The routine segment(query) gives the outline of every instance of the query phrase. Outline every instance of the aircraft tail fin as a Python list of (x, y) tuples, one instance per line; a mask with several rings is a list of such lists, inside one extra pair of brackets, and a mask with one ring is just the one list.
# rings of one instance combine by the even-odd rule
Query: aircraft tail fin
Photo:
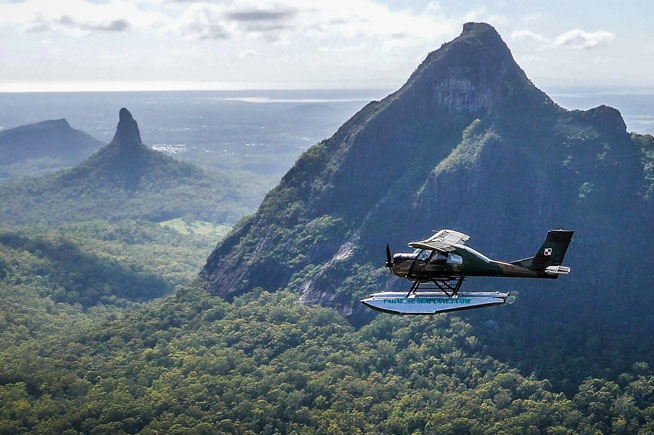
[(561, 230), (550, 230), (545, 240), (537, 253), (534, 257), (513, 262), (512, 264), (521, 265), (533, 270), (543, 271), (549, 268), (555, 273), (552, 267), (556, 267), (558, 274), (566, 273), (564, 269), (570, 270), (564, 267), (558, 268), (555, 266), (561, 266), (570, 242), (575, 231)]

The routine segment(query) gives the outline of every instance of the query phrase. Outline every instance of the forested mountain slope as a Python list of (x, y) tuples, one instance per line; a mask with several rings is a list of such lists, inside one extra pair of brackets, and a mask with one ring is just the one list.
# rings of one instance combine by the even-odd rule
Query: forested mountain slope
[(575, 236), (565, 261), (573, 273), (559, 280), (467, 280), (467, 290), (520, 290), (517, 304), (468, 315), (483, 324), (489, 319), (502, 326), (501, 333), (488, 338), (496, 343), (499, 357), (516, 360), (529, 372), (534, 370), (575, 383), (590, 373), (575, 369), (565, 352), (529, 352), (527, 342), (532, 349), (555, 334), (577, 357), (584, 347), (573, 345), (578, 339), (601, 340), (599, 348), (621, 356), (587, 368), (596, 372), (621, 370), (643, 354), (650, 358), (653, 299), (651, 292), (654, 275), (654, 197), (652, 193), (652, 137), (628, 133), (619, 111), (604, 105), (585, 111), (563, 109), (533, 85), (513, 59), (508, 48), (491, 25), (468, 22), (460, 36), (428, 55), (402, 88), (380, 101), (373, 101), (343, 125), (331, 138), (309, 148), (266, 198), (256, 214), (241, 221), (215, 249), (201, 273), (207, 289), (228, 299), (258, 286), (271, 291), (285, 287), (297, 293), (302, 301), (335, 308), (357, 326), (367, 323), (374, 314), (357, 301), (364, 294), (385, 289), (408, 289), (408, 283), (393, 279), (384, 267), (384, 246), (388, 241), (394, 250), (407, 250), (405, 242), (421, 239), (440, 228), (451, 228), (471, 235), (468, 245), (491, 257), (510, 261), (534, 255), (549, 228), (575, 229)]
[[(510, 260), (533, 255), (549, 228), (568, 228), (577, 231), (567, 260), (574, 274), (546, 286), (567, 304), (583, 290), (586, 311), (619, 301), (620, 292), (636, 290), (653, 279), (654, 268), (644, 266), (654, 253), (651, 220), (654, 202), (651, 193), (651, 153), (644, 141), (630, 136), (618, 111), (604, 105), (587, 111), (569, 111), (557, 106), (528, 80), (495, 30), (487, 24), (467, 23), (459, 37), (429, 55), (401, 89), (378, 102), (372, 102), (341, 127), (331, 138), (309, 149), (269, 194), (255, 215), (246, 219), (219, 245), (208, 260), (202, 275), (211, 291), (229, 298), (257, 285), (272, 290), (289, 286), (302, 294), (302, 300), (334, 307), (359, 322), (369, 319), (356, 299), (363, 294), (391, 286), (390, 276), (381, 269), (386, 241), (398, 249), (441, 228), (452, 228), (471, 235), (469, 245), (490, 256)], [(525, 281), (517, 285), (532, 287), (539, 284)], [(302, 276), (302, 284), (293, 285)]]
[(77, 306), (85, 310), (94, 305), (114, 305), (122, 307), (155, 298), (171, 292), (195, 279), (198, 271), (219, 235), (215, 234), (181, 234), (174, 230), (146, 221), (111, 223), (100, 221), (90, 221), (53, 227), (0, 227), (0, 298), (3, 302), (3, 310), (12, 314), (33, 303), (32, 295), (36, 295), (51, 303), (64, 303)]
[(103, 146), (101, 142), (82, 131), (71, 128), (66, 119), (56, 119), (20, 126), (0, 131), (0, 180), (16, 177), (20, 174), (34, 174), (40, 171), (76, 165)]

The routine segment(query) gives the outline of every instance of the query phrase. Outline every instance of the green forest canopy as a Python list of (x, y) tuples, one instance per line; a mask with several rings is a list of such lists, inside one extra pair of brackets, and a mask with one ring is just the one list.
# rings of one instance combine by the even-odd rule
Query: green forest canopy
[(590, 378), (582, 382), (577, 393), (570, 398), (553, 390), (549, 381), (525, 376), (483, 352), (483, 342), (472, 334), (472, 327), (455, 315), (414, 318), (379, 316), (369, 325), (357, 330), (331, 310), (297, 305), (295, 295), (287, 292), (267, 293), (260, 290), (229, 303), (191, 286), (142, 308), (105, 314), (103, 321), (89, 322), (79, 316), (53, 334), (22, 342), (18, 349), (0, 349), (0, 433), (137, 433), (477, 433), (637, 433), (654, 431), (654, 374), (644, 362), (612, 381)]

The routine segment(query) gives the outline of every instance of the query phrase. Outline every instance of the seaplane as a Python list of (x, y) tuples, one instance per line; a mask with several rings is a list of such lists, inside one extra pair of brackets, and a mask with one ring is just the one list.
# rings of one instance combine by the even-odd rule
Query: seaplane
[(386, 265), (395, 276), (409, 280), (412, 284), (408, 292), (388, 292), (374, 293), (360, 301), (365, 305), (378, 311), (394, 314), (426, 315), (453, 311), (487, 307), (513, 303), (515, 297), (507, 292), (460, 292), (464, 279), (472, 277), (507, 277), (556, 279), (561, 275), (569, 275), (571, 268), (561, 265), (573, 235), (574, 231), (560, 229), (549, 231), (545, 240), (535, 256), (510, 262), (493, 260), (465, 245), (470, 236), (453, 230), (444, 229), (437, 232), (428, 239), (407, 244), (415, 250), (411, 253), (398, 253), (391, 255), (390, 245), (386, 246)]

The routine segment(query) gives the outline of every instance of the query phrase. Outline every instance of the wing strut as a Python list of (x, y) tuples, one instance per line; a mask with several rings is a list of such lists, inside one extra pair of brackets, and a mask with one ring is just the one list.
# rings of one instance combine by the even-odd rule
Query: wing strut
[[(461, 275), (457, 280), (455, 277), (455, 282), (454, 286), (450, 285), (448, 281), (442, 280), (441, 281), (437, 280), (433, 280), (433, 281), (437, 288), (447, 295), (448, 297), (452, 297), (458, 294), (459, 291), (464, 280), (464, 275)], [(447, 289), (451, 291), (451, 293), (448, 293)]]
[[(453, 279), (436, 279), (432, 280), (432, 281), (436, 287), (434, 288), (427, 288), (433, 290), (438, 290), (446, 295), (451, 298), (457, 295), (461, 287), (465, 277), (466, 276), (462, 275)], [(406, 296), (407, 297), (416, 292), (420, 286), (421, 282), (417, 280), (413, 282), (413, 283), (409, 291)], [(454, 283), (450, 285), (450, 281), (454, 281)]]
[(417, 280), (415, 281), (414, 281), (409, 292), (408, 292), (406, 297), (408, 297), (417, 290), (420, 284), (421, 283)]

